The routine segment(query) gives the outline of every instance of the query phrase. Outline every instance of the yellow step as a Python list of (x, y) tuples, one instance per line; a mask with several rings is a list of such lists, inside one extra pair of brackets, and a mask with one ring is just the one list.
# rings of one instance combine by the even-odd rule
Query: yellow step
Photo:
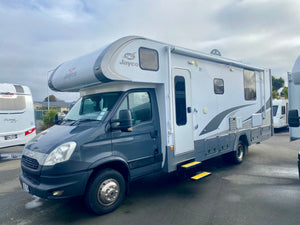
[(209, 172), (203, 172), (201, 173), (196, 175), (190, 178), (194, 180), (199, 180), (200, 179), (208, 176), (212, 174)]
[(187, 164), (181, 165), (182, 168), (188, 168), (201, 164), (201, 162), (195, 161)]

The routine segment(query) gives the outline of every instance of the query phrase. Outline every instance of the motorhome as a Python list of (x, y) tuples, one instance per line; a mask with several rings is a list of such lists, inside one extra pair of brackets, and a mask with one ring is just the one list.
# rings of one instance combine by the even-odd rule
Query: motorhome
[(31, 194), (50, 199), (57, 199), (83, 195), (87, 207), (97, 214), (109, 213), (119, 206), (129, 189), (131, 181), (156, 172), (164, 172), (168, 173), (181, 171), (185, 175), (192, 171), (200, 170), (199, 173), (191, 174), (191, 178), (196, 180), (207, 176), (211, 173), (201, 170), (201, 162), (227, 153), (236, 165), (242, 162), (249, 146), (269, 138), (272, 134), (271, 93), (271, 82), (269, 70), (213, 55), (183, 48), (137, 36), (128, 36), (120, 39), (94, 52), (61, 64), (54, 70), (49, 79), (49, 86), (52, 90), (65, 92), (80, 92), (81, 97), (62, 121), (39, 135), (24, 147), (20, 180), (23, 190)]
[(35, 120), (34, 115), (33, 102), (31, 93), (30, 89), (26, 86), (22, 85), (11, 84), (5, 83), (0, 83), (0, 148), (8, 147), (16, 145), (23, 145), (25, 144), (36, 135)]
[(288, 100), (286, 99), (273, 99), (272, 103), (273, 107), (273, 121), (274, 127), (275, 129), (287, 127), (288, 125)]
[[(300, 97), (299, 99), (300, 93), (300, 55), (295, 62), (291, 73), (288, 74), (289, 90), (288, 88), (289, 108), (289, 112), (288, 121), (290, 129), (289, 128), (290, 136), (290, 140), (292, 141), (300, 139), (300, 123), (299, 119), (300, 119), (299, 115), (300, 105)], [(300, 177), (300, 153), (299, 151), (298, 157), (298, 161), (299, 179)]]

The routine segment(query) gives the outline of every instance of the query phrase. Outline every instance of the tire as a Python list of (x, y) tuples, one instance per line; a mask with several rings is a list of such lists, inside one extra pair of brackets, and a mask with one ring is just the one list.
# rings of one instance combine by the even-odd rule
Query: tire
[(235, 164), (241, 164), (243, 161), (245, 157), (247, 146), (243, 141), (239, 140), (237, 148), (237, 150), (231, 153), (231, 161)]
[(126, 187), (124, 178), (118, 171), (111, 169), (106, 169), (101, 171), (95, 176), (92, 179), (89, 183), (84, 197), (85, 203), (88, 209), (94, 213), (99, 215), (104, 214), (111, 212), (117, 208), (122, 202), (125, 196), (125, 191)]

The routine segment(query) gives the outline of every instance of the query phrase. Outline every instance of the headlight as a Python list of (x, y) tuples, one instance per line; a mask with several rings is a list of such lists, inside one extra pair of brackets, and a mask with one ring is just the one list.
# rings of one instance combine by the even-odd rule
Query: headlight
[(44, 163), (45, 166), (52, 166), (58, 163), (60, 163), (69, 160), (76, 147), (76, 143), (74, 142), (68, 142), (59, 146), (52, 151), (47, 157)]

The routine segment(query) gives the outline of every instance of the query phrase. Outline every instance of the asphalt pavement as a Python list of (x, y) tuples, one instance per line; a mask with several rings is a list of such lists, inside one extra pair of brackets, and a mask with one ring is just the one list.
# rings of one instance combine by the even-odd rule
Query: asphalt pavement
[[(245, 160), (242, 164), (235, 166), (223, 161), (221, 157), (205, 162), (203, 166), (205, 170), (212, 172), (212, 175), (197, 182), (182, 179), (174, 174), (162, 174), (149, 176), (132, 184), (132, 193), (117, 210), (109, 214), (101, 216), (96, 216), (85, 209), (81, 199), (77, 199), (54, 201), (44, 200), (30, 195), (22, 191), (18, 179), (18, 175), (20, 171), (20, 159), (10, 159), (0, 160), (0, 224), (16, 224), (20, 225), (35, 224), (80, 224), (147, 225), (151, 224), (178, 225), (272, 225), (295, 225), (300, 223), (300, 185), (297, 167), (297, 156), (300, 149), (300, 141), (289, 142), (288, 132), (283, 131), (275, 134), (272, 138), (260, 144), (251, 146)], [(13, 153), (14, 148), (8, 150), (1, 149), (0, 154)], [(23, 147), (16, 147), (15, 152), (20, 152)]]

